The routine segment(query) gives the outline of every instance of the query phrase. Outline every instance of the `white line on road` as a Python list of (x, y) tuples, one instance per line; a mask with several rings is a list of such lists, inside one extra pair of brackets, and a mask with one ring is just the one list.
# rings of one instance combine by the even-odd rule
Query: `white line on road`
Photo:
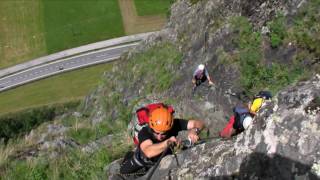
[(21, 82), (17, 84), (12, 85), (4, 87), (5, 88), (0, 89), (0, 92), (6, 90), (7, 90), (11, 88), (19, 86), (27, 83), (41, 79), (54, 75), (64, 72), (69, 71), (76, 69), (77, 69), (88, 66), (102, 63), (112, 61), (110, 60), (115, 60), (121, 57), (119, 56), (121, 55), (114, 57), (98, 61), (93, 62), (88, 64), (84, 64), (77, 67), (73, 67), (68, 69), (65, 69), (60, 71), (52, 72), (53, 73), (43, 75), (30, 79), (23, 82)]
[[(81, 57), (96, 53), (98, 53), (104, 51), (123, 48), (126, 47), (135, 46), (139, 44), (139, 42), (136, 43), (128, 44), (112, 47), (96, 51), (80, 55), (71, 57), (69, 58), (63, 59), (49, 63), (34, 67), (31, 68), (17, 73), (15, 74), (10, 75), (0, 79), (4, 79), (21, 74), (22, 73), (24, 73), (31, 70), (39, 68), (53, 64), (65, 61), (72, 59), (74, 59), (78, 57)], [(83, 66), (78, 66), (81, 67)], [(59, 72), (61, 72), (60, 70)]]

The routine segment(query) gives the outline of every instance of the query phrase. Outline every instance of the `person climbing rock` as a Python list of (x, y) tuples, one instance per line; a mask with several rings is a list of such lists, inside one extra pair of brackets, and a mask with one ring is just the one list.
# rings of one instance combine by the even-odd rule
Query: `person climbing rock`
[(250, 101), (248, 104), (248, 107), (250, 111), (251, 114), (255, 116), (264, 105), (266, 100), (270, 100), (272, 97), (272, 96), (271, 92), (267, 91), (260, 91), (254, 98), (251, 103)]
[(179, 142), (176, 137), (179, 131), (188, 130), (188, 137), (193, 143), (199, 140), (198, 134), (204, 127), (204, 122), (201, 120), (186, 120), (182, 119), (174, 118), (173, 112), (170, 107), (172, 107), (161, 103), (154, 103), (159, 106), (155, 108), (150, 111), (147, 111), (148, 117), (148, 124), (141, 129), (138, 133), (138, 144), (134, 152), (124, 158), (123, 162), (121, 163), (120, 172), (122, 174), (129, 174), (134, 173), (142, 169), (148, 170), (151, 167), (160, 159), (162, 153), (166, 153), (171, 154), (170, 150), (168, 151), (169, 146)]
[(220, 133), (219, 132), (220, 137), (227, 138), (229, 138), (242, 132), (250, 126), (252, 125), (253, 121), (253, 116), (250, 112), (250, 111), (247, 107), (237, 106), (233, 109), (234, 114), (230, 117), (230, 118), (228, 123)]
[(255, 95), (252, 101), (248, 103), (248, 107), (246, 108), (241, 106), (237, 106), (233, 109), (234, 115), (230, 117), (229, 122), (221, 132), (219, 133), (220, 137), (229, 138), (234, 135), (236, 135), (242, 132), (250, 126), (253, 122), (253, 118), (259, 111), (264, 105), (266, 100), (271, 100), (272, 96), (271, 92), (267, 91), (261, 91), (256, 95)]
[(214, 84), (209, 74), (207, 69), (204, 64), (199, 64), (201, 65), (198, 65), (197, 69), (194, 71), (192, 81), (193, 87), (192, 92), (194, 93), (197, 87), (203, 83), (207, 80), (208, 80), (209, 85), (213, 85)]

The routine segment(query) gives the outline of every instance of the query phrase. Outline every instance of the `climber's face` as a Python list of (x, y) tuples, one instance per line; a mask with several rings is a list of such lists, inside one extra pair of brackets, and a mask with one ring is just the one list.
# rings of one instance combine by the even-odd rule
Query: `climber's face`
[(156, 131), (158, 130), (153, 130), (153, 134), (157, 140), (161, 141), (165, 139), (167, 137), (168, 131), (164, 132)]

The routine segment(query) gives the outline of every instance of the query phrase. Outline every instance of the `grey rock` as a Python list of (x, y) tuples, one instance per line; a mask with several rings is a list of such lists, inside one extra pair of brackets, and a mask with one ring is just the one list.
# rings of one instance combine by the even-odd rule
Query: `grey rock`
[(267, 26), (263, 26), (261, 30), (261, 34), (266, 35), (270, 33), (270, 31), (268, 27)]
[[(242, 179), (266, 179), (270, 178), (293, 179), (297, 178), (308, 179), (317, 178), (319, 171), (319, 163), (320, 157), (318, 153), (320, 149), (318, 145), (320, 142), (320, 129), (318, 128), (320, 121), (315, 121), (319, 115), (305, 115), (297, 121), (291, 121), (300, 113), (304, 113), (303, 108), (311, 101), (312, 97), (320, 91), (320, 79), (317, 75), (312, 80), (298, 84), (280, 92), (276, 98), (281, 100), (281, 96), (288, 93), (299, 94), (308, 94), (312, 96), (306, 99), (302, 96), (298, 96), (302, 103), (301, 103), (293, 109), (288, 108), (295, 104), (295, 101), (276, 101), (279, 103), (273, 105), (278, 107), (271, 116), (263, 120), (266, 125), (266, 129), (260, 129), (255, 126), (240, 135), (236, 138), (236, 142), (233, 146), (231, 141), (213, 141), (186, 151), (178, 155), (178, 157), (183, 156), (181, 164), (183, 165), (170, 171), (174, 178), (186, 178), (190, 176), (200, 178), (214, 178), (221, 179), (235, 177)], [(166, 177), (167, 172), (163, 169), (158, 168), (159, 176), (153, 177), (156, 179), (162, 179)], [(274, 131), (277, 129), (281, 129), (281, 131)], [(231, 143), (228, 146), (225, 142)], [(287, 146), (292, 143), (294, 146)], [(261, 147), (262, 143), (266, 145)], [(162, 161), (169, 161), (164, 159)]]

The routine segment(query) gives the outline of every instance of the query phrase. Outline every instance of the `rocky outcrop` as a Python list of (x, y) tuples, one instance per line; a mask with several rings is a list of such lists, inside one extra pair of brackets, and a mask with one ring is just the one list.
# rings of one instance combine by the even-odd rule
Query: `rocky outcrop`
[[(193, 5), (187, 0), (180, 0), (172, 6), (170, 20), (166, 28), (157, 34), (150, 37), (140, 46), (133, 51), (124, 56), (124, 60), (113, 68), (114, 74), (106, 74), (104, 79), (114, 79), (117, 83), (112, 87), (113, 93), (117, 92), (123, 95), (121, 102), (133, 112), (138, 107), (145, 102), (152, 102), (170, 98), (176, 110), (176, 117), (189, 117), (205, 120), (214, 135), (221, 130), (235, 105), (246, 102), (250, 99), (243, 93), (244, 89), (239, 83), (240, 76), (239, 63), (221, 63), (220, 49), (231, 57), (240, 51), (234, 41), (238, 36), (229, 22), (235, 16), (244, 16), (251, 22), (254, 32), (262, 32), (261, 52), (266, 65), (272, 65), (275, 61), (286, 64), (292, 64), (299, 48), (290, 44), (277, 49), (270, 48), (270, 42), (264, 40), (270, 31), (265, 25), (279, 12), (289, 18), (295, 15), (300, 7), (309, 1), (302, 0), (280, 1), (269, 0), (265, 1), (217, 0), (200, 1)], [(319, 178), (320, 157), (318, 143), (319, 145), (319, 91), (320, 80), (318, 75), (311, 80), (299, 83), (279, 92), (275, 98), (259, 113), (255, 120), (255, 125), (244, 133), (228, 141), (217, 139), (204, 143), (177, 155), (178, 161), (172, 156), (165, 157), (154, 174), (153, 179), (230, 179), (238, 178), (243, 179), (315, 179)], [(148, 81), (148, 77), (143, 77), (128, 87), (115, 72), (119, 72), (125, 63), (130, 62), (130, 58), (156, 45), (168, 41), (174, 43), (183, 54), (180, 67), (172, 68), (179, 77), (170, 88), (160, 93), (143, 94), (143, 85), (154, 82)], [(215, 82), (215, 87), (202, 86), (198, 88), (195, 96), (191, 96), (191, 76), (196, 66), (201, 63), (205, 63)], [(95, 106), (104, 107), (99, 103), (99, 99), (106, 91), (100, 87), (98, 94), (87, 103), (93, 102)], [(117, 119), (119, 112), (115, 109), (106, 113), (113, 119)], [(112, 174), (118, 164), (114, 162), (115, 166), (111, 165), (107, 173)], [(92, 112), (91, 116), (96, 117), (98, 112)]]
[[(94, 92), (85, 99), (84, 114), (88, 114), (94, 123), (102, 121), (107, 118), (115, 120), (119, 117), (118, 108), (107, 108), (108, 100), (117, 93), (121, 94), (121, 103), (127, 108), (131, 108), (141, 101), (153, 101), (171, 98), (176, 100), (173, 104), (178, 111), (180, 117), (190, 117), (206, 119), (207, 123), (216, 127), (211, 129), (214, 133), (222, 127), (227, 118), (232, 112), (232, 107), (237, 104), (248, 102), (251, 98), (246, 95), (244, 90), (239, 83), (241, 75), (239, 71), (239, 65), (235, 63), (221, 63), (220, 51), (233, 55), (239, 51), (233, 41), (236, 37), (235, 33), (232, 29), (230, 23), (230, 19), (235, 16), (246, 16), (252, 24), (255, 31), (266, 31), (266, 23), (275, 17), (278, 12), (289, 16), (293, 16), (301, 6), (307, 2), (306, 0), (276, 1), (271, 0), (265, 1), (243, 1), (239, 0), (233, 1), (228, 0), (208, 1), (200, 1), (193, 5), (187, 0), (180, 0), (172, 6), (170, 19), (165, 29), (151, 36), (147, 39), (139, 46), (122, 57), (122, 60), (114, 66), (112, 73), (106, 73), (104, 76), (106, 83), (102, 85)], [(179, 77), (169, 89), (164, 92), (160, 93), (147, 94), (143, 89), (145, 85), (153, 82), (148, 80), (149, 77), (140, 77), (139, 81), (128, 83), (128, 73), (122, 72), (135, 55), (143, 53), (150, 48), (162, 43), (167, 42), (174, 43), (183, 54), (181, 64), (177, 67), (168, 64), (168, 69), (174, 69), (174, 74)], [(213, 88), (202, 86), (197, 91), (195, 99), (191, 94), (191, 76), (196, 66), (201, 63), (205, 63), (215, 83), (215, 87)], [(276, 58), (266, 58), (267, 64), (271, 64), (275, 59), (282, 61), (292, 62), (296, 51), (294, 47), (289, 50), (284, 49), (278, 50), (274, 50), (265, 54), (273, 54)], [(138, 69), (132, 69), (133, 72)], [(283, 60), (286, 58), (290, 60)]]
[[(276, 97), (264, 107), (262, 112), (256, 117), (254, 125), (246, 131), (233, 139), (228, 141), (217, 139), (211, 141), (197, 146), (178, 155), (179, 166), (178, 167), (174, 156), (167, 156), (161, 162), (152, 179), (232, 179), (236, 178), (241, 179), (320, 179), (320, 145), (320, 103), (319, 99), (320, 95), (320, 75), (318, 75), (310, 80), (305, 82), (301, 82), (278, 93)], [(313, 107), (311, 111), (310, 106)]]

